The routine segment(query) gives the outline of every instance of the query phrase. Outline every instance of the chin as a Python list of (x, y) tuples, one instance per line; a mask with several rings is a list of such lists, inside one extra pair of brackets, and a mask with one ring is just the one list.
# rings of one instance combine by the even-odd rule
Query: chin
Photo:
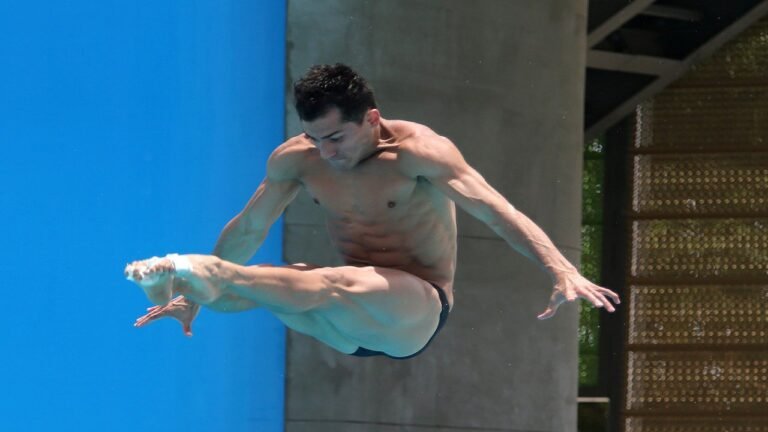
[(351, 161), (347, 159), (341, 159), (339, 160), (333, 160), (329, 161), (334, 168), (339, 169), (347, 170), (353, 168), (355, 164), (351, 163)]

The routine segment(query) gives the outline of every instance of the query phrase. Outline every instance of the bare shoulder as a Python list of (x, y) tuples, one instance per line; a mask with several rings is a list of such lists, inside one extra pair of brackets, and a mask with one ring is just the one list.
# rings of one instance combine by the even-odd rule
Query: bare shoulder
[(306, 139), (299, 135), (289, 139), (275, 149), (270, 156), (267, 163), (267, 175), (274, 180), (280, 180), (299, 179), (304, 170), (314, 148)]
[(405, 141), (403, 140), (418, 139), (427, 139), (436, 137), (440, 137), (436, 132), (426, 125), (414, 122), (402, 120), (387, 120), (386, 126), (391, 129), (394, 134), (398, 136), (398, 140)]
[(398, 152), (400, 164), (405, 173), (415, 176), (428, 176), (437, 174), (452, 165), (461, 164), (464, 160), (459, 150), (451, 140), (437, 133), (427, 126), (412, 122), (396, 121), (393, 125), (393, 131), (400, 136), (400, 144)]

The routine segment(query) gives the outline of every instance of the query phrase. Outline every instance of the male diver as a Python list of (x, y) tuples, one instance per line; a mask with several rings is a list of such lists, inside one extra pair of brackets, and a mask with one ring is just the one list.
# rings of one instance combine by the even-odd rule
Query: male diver
[[(467, 164), (454, 144), (425, 126), (411, 122), (383, 119), (377, 107), (372, 90), (363, 78), (346, 65), (314, 65), (294, 86), (295, 103), (304, 131), (276, 148), (267, 162), (267, 175), (242, 211), (225, 226), (212, 255), (174, 255), (135, 262), (126, 266), (126, 276), (139, 284), (155, 305), (134, 324), (139, 327), (163, 317), (172, 316), (182, 323), (185, 333), (191, 336), (191, 323), (202, 305), (217, 311), (236, 312), (263, 306), (290, 328), (311, 336), (343, 353), (359, 356), (381, 355), (401, 359), (419, 354), (442, 327), (452, 306), (457, 244), (455, 204), (486, 224), (514, 249), (541, 265), (552, 278), (555, 285), (547, 307), (537, 318), (551, 318), (562, 303), (582, 298), (613, 313), (618, 294), (587, 281), (562, 255), (539, 227), (515, 208)], [(271, 226), (303, 187), (326, 214), (328, 233), (346, 265), (327, 267), (299, 264), (280, 266), (242, 266), (257, 251)]]

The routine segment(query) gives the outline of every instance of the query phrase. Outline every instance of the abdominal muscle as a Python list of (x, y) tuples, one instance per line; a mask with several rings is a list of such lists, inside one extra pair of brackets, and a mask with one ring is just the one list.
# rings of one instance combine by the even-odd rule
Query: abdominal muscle
[(445, 291), (452, 303), (452, 290), (456, 253), (455, 215), (451, 203), (446, 203), (447, 214), (440, 214), (438, 210), (432, 206), (420, 206), (410, 202), (412, 208), (401, 212), (393, 211), (386, 220), (372, 221), (329, 216), (327, 223), (329, 234), (337, 250), (348, 265), (382, 267), (401, 270), (441, 287)]

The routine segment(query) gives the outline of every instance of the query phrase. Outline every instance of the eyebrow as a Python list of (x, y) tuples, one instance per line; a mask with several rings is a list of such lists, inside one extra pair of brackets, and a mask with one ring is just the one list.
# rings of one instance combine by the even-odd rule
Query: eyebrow
[[(324, 139), (329, 138), (341, 132), (342, 132), (342, 130), (338, 130), (325, 136), (319, 139)], [(306, 132), (304, 132), (307, 136), (313, 139), (318, 139), (311, 136), (311, 135)]]

